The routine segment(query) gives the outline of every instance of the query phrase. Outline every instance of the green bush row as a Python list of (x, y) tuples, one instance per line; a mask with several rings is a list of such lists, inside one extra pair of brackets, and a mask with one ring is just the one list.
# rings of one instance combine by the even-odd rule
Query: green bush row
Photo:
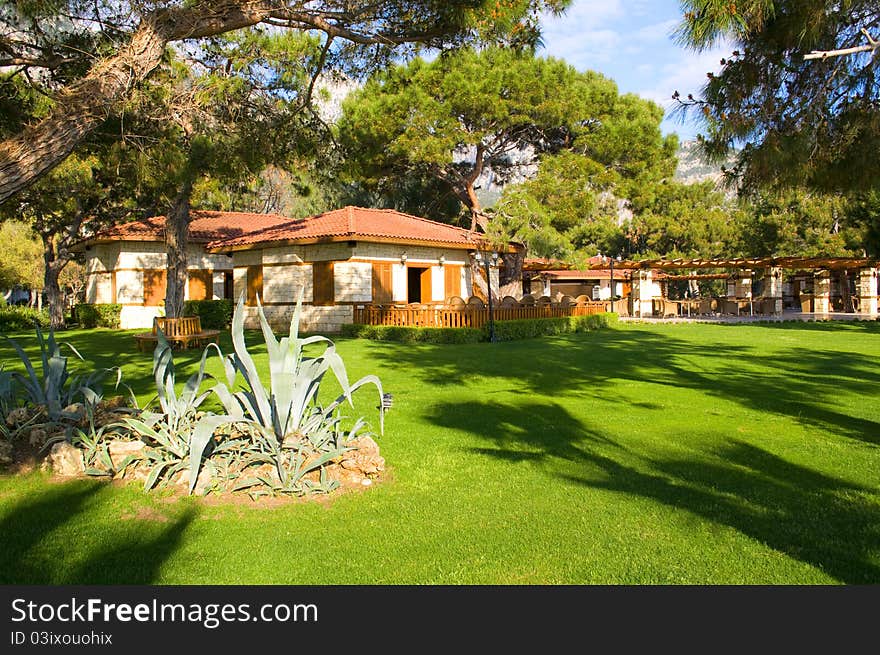
[[(439, 343), (444, 344), (473, 343), (490, 340), (488, 326), (481, 329), (469, 328), (426, 328), (346, 324), (342, 326), (342, 335), (353, 337), (407, 343)], [(593, 315), (573, 317), (495, 321), (495, 341), (508, 341), (552, 335), (584, 332), (612, 326), (618, 320), (618, 315), (613, 312)]]
[(76, 305), (75, 311), (76, 319), (81, 328), (88, 328), (103, 327), (117, 329), (120, 327), (120, 319), (122, 306), (116, 303), (98, 304), (93, 304), (83, 303)]
[(50, 321), (48, 314), (45, 310), (39, 310), (24, 306), (4, 306), (0, 307), (0, 332), (9, 332), (16, 331), (33, 330), (36, 323), (42, 328), (48, 328)]
[(384, 341), (392, 341), (404, 343), (429, 343), (448, 344), (475, 343), (485, 340), (485, 336), (482, 330), (473, 328), (430, 328), (383, 326), (375, 326), (352, 324), (343, 324), (342, 329), (342, 335)]
[(233, 310), (233, 301), (229, 299), (221, 299), (217, 300), (190, 300), (185, 302), (184, 307), (184, 316), (199, 316), (202, 329), (223, 329), (231, 325)]
[[(495, 322), (495, 341), (507, 341), (570, 333), (580, 333), (612, 326), (617, 320), (619, 316), (615, 313), (603, 313), (591, 315), (556, 318), (534, 319), (526, 319)], [(489, 332), (487, 326), (483, 329), (487, 340)]]

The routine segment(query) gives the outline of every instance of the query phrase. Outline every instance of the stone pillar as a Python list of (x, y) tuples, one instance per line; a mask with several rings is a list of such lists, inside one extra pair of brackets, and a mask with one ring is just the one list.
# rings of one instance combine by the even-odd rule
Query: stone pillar
[(541, 294), (543, 296), (550, 297), (551, 293), (551, 281), (549, 276), (541, 276), (541, 280), (543, 285), (543, 288)]
[(752, 271), (748, 270), (744, 270), (739, 273), (735, 282), (735, 298), (751, 298), (752, 294)]
[(864, 268), (859, 271), (858, 293), (859, 303), (859, 314), (866, 318), (876, 319), (878, 316), (878, 268)]
[(830, 272), (826, 270), (818, 271), (814, 274), (814, 314), (827, 314), (831, 312), (831, 304), (830, 300), (831, 290), (831, 281)]
[(633, 277), (632, 297), (633, 301), (633, 316), (644, 317), (648, 317), (653, 316), (653, 275), (651, 270), (639, 270), (637, 275)]
[(764, 279), (764, 290), (763, 294), (770, 306), (767, 308), (774, 314), (781, 314), (783, 310), (783, 276), (782, 269), (778, 267), (767, 267)]

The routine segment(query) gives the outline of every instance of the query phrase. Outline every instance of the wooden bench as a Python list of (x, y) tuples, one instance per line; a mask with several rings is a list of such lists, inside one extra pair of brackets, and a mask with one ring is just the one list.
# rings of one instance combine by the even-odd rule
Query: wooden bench
[(174, 318), (162, 317), (154, 317), (152, 332), (134, 335), (139, 351), (143, 351), (155, 344), (158, 340), (157, 332), (160, 328), (166, 339), (172, 347), (179, 346), (185, 349), (192, 345), (200, 346), (208, 342), (217, 343), (220, 331), (215, 329), (202, 329), (199, 316)]

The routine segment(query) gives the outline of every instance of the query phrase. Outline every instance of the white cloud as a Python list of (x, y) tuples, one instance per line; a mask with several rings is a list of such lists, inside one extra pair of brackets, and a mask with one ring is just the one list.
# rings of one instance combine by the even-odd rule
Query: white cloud
[(707, 80), (707, 72), (720, 72), (720, 59), (729, 56), (731, 47), (724, 45), (702, 53), (694, 53), (681, 49), (681, 56), (674, 61), (664, 64), (656, 77), (656, 82), (638, 91), (639, 95), (656, 102), (668, 112), (664, 127), (667, 131), (676, 131), (689, 138), (693, 133), (696, 126), (689, 124), (681, 124), (670, 118), (670, 112), (677, 104), (670, 98), (676, 89), (684, 98), (689, 92), (698, 97)]
[(598, 63), (608, 62), (614, 55), (621, 43), (621, 35), (612, 29), (584, 31), (575, 34), (561, 35), (556, 37), (552, 42), (548, 41), (545, 54), (564, 59), (569, 63), (582, 70), (589, 68), (595, 69)]
[(674, 18), (644, 26), (638, 29), (633, 36), (634, 40), (641, 43), (651, 43), (659, 41), (665, 42), (669, 41), (673, 32), (680, 22), (678, 18)]
[[(673, 91), (698, 94), (706, 81), (706, 72), (720, 69), (719, 59), (729, 55), (730, 47), (722, 46), (705, 53), (695, 53), (680, 46), (671, 37), (682, 18), (681, 7), (676, 0), (575, 0), (567, 13), (557, 18), (545, 16), (543, 34), (545, 49), (541, 54), (562, 58), (580, 70), (595, 70), (616, 81), (621, 92), (633, 92), (656, 102), (668, 111), (674, 106), (671, 97)], [(696, 130), (693, 126), (683, 126), (668, 119), (663, 124), (664, 131), (677, 131), (685, 138), (691, 138)]]

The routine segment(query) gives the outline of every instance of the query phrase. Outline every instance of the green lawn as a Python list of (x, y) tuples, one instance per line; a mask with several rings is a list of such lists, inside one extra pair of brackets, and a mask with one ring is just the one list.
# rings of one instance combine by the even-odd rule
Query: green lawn
[[(369, 490), (321, 502), (296, 502), (270, 508), (244, 503), (218, 505), (89, 481), (51, 483), (42, 473), (0, 478), (0, 580), (4, 583), (336, 584), (347, 583), (515, 584), (604, 583), (879, 583), (880, 579), (880, 407), (878, 401), (880, 323), (764, 325), (628, 325), (589, 334), (498, 344), (433, 346), (338, 340), (352, 378), (375, 371), (395, 400), (380, 442), (391, 478)], [(130, 333), (101, 330), (63, 335), (98, 366), (118, 364), (143, 400), (150, 398), (149, 354), (136, 354)], [(375, 395), (364, 390), (355, 409), (375, 419)], [(0, 361), (12, 362), (11, 349), (0, 343)], [(191, 368), (198, 359), (191, 352), (177, 359)]]

